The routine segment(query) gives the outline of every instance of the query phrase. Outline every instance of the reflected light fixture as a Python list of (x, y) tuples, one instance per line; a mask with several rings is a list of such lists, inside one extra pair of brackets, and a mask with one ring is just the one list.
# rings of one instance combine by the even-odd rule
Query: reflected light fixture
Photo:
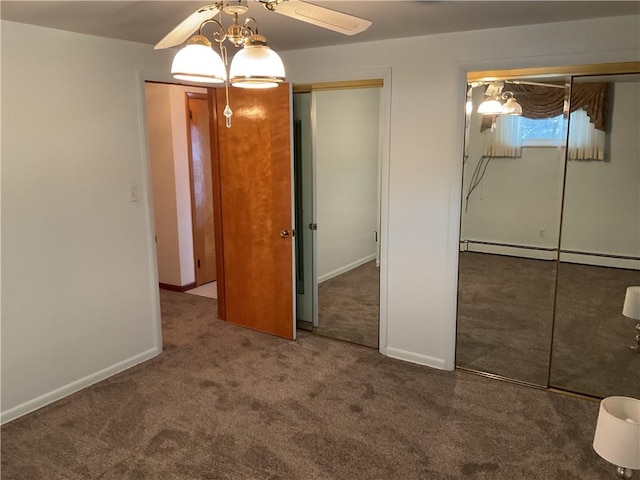
[(523, 111), (522, 112), (522, 107), (517, 101), (514, 96), (512, 92), (509, 91), (502, 94), (503, 100), (506, 96), (506, 103), (502, 107), (502, 114), (511, 115), (522, 115)]
[(635, 329), (635, 339), (636, 345), (628, 347), (638, 353), (640, 353), (640, 286), (631, 286), (627, 288), (623, 310), (623, 315), (636, 321), (637, 321)]
[(615, 396), (606, 398), (601, 401), (593, 443), (593, 448), (599, 456), (617, 467), (616, 472), (618, 479), (630, 479), (634, 470), (640, 469), (640, 400), (627, 397)]
[[(518, 103), (513, 94), (513, 92), (508, 91), (503, 93), (504, 82), (499, 82), (495, 81), (490, 83), (487, 87), (485, 94), (486, 99), (478, 106), (478, 113), (484, 115), (499, 115), (503, 114), (510, 115), (522, 115), (522, 106)], [(506, 103), (502, 104), (500, 100), (506, 100)]]
[[(252, 17), (247, 17), (241, 24), (238, 16), (247, 12), (248, 8), (246, 0), (242, 0), (235, 2), (225, 2), (217, 10), (233, 16), (233, 24), (226, 28), (218, 19), (211, 18), (202, 22), (196, 35), (192, 36), (174, 58), (171, 69), (173, 77), (180, 80), (202, 83), (225, 83), (226, 103), (223, 113), (226, 119), (226, 126), (231, 127), (231, 117), (233, 113), (230, 107), (228, 89), (230, 83), (233, 87), (250, 88), (271, 88), (276, 87), (285, 80), (285, 71), (283, 63), (278, 54), (269, 47), (266, 38), (258, 33), (257, 21)], [(203, 27), (213, 23), (219, 29), (212, 34), (212, 39), (218, 44), (220, 55), (212, 47), (212, 41), (203, 35)], [(233, 58), (227, 74), (228, 56), (224, 43), (227, 39), (235, 46), (242, 48)]]

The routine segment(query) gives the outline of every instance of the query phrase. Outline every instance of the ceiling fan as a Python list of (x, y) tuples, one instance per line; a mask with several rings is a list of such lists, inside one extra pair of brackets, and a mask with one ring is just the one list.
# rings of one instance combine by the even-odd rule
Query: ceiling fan
[[(267, 10), (309, 23), (314, 25), (347, 35), (354, 35), (364, 31), (371, 26), (372, 22), (361, 18), (299, 0), (254, 0), (263, 5)], [(234, 25), (228, 28), (227, 36), (232, 39), (234, 35), (233, 28), (239, 26), (237, 22), (238, 16), (245, 14), (248, 10), (248, 0), (229, 0), (220, 2), (200, 8), (180, 23), (159, 42), (155, 45), (155, 49), (165, 49), (182, 44), (196, 32), (204, 22), (213, 18), (221, 11), (235, 17)]]
[[(199, 9), (180, 23), (156, 45), (154, 49), (166, 49), (186, 42), (186, 46), (177, 53), (172, 63), (171, 75), (178, 80), (200, 83), (225, 83), (226, 103), (222, 114), (226, 117), (226, 126), (230, 128), (233, 113), (229, 104), (229, 85), (242, 88), (271, 88), (276, 87), (285, 80), (285, 71), (283, 63), (278, 54), (269, 48), (266, 38), (258, 33), (257, 22), (253, 17), (248, 17), (241, 23), (239, 17), (248, 11), (248, 0), (225, 0)], [(365, 30), (371, 25), (370, 21), (298, 0), (255, 0), (268, 10), (348, 35), (353, 35)], [(212, 34), (213, 42), (218, 44), (220, 56), (212, 49), (212, 41), (203, 35), (203, 27), (210, 24), (217, 25), (218, 30)], [(236, 47), (244, 47), (235, 54), (227, 73), (228, 59), (227, 50), (224, 44), (228, 39)], [(227, 28), (216, 18), (221, 11), (233, 17), (233, 23)]]

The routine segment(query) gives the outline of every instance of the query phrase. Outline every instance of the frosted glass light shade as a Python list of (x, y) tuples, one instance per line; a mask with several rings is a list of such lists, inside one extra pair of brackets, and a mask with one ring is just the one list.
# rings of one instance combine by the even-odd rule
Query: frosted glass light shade
[(189, 40), (186, 46), (179, 51), (174, 58), (171, 69), (172, 76), (177, 79), (181, 80), (205, 83), (223, 83), (226, 79), (226, 69), (223, 61), (219, 55), (212, 49), (209, 40), (202, 36), (196, 35)]
[(522, 110), (522, 106), (517, 102), (515, 98), (511, 97), (506, 102), (502, 107), (502, 113), (510, 115), (522, 115), (523, 111)]
[(604, 459), (616, 466), (636, 470), (640, 469), (640, 400), (626, 397), (609, 397), (602, 400), (599, 411), (593, 445), (594, 450)]
[(629, 318), (636, 320), (640, 320), (640, 286), (631, 286), (627, 288), (623, 310), (623, 315)]
[(502, 105), (499, 101), (492, 99), (483, 101), (478, 108), (478, 113), (485, 115), (495, 115), (502, 114)]
[(250, 42), (245, 45), (242, 50), (236, 53), (232, 61), (230, 68), (230, 81), (233, 86), (244, 88), (271, 88), (276, 87), (285, 80), (285, 71), (283, 63), (279, 55), (268, 47), (265, 42), (258, 41), (255, 45)]

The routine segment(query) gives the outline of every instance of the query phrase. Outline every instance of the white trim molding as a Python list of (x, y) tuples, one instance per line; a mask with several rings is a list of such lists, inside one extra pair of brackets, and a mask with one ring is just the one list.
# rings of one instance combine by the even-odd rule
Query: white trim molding
[(386, 349), (386, 355), (392, 358), (430, 367), (442, 370), (454, 370), (454, 365), (449, 363), (443, 359), (432, 357), (411, 352), (404, 350), (394, 348), (387, 346)]
[(156, 347), (117, 363), (111, 366), (89, 375), (35, 398), (0, 413), (0, 423), (2, 425), (34, 411), (108, 378), (123, 371), (146, 361), (160, 354), (162, 350)]

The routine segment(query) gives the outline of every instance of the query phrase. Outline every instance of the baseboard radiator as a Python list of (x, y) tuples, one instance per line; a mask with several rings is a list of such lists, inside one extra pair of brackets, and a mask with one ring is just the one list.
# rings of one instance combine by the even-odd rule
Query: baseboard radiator
[[(558, 249), (554, 248), (503, 243), (473, 240), (460, 240), (460, 252), (471, 252), (495, 254), (525, 258), (544, 260), (555, 261), (558, 253)], [(589, 252), (573, 250), (559, 250), (561, 262), (637, 270), (640, 270), (640, 257), (596, 252)]]

